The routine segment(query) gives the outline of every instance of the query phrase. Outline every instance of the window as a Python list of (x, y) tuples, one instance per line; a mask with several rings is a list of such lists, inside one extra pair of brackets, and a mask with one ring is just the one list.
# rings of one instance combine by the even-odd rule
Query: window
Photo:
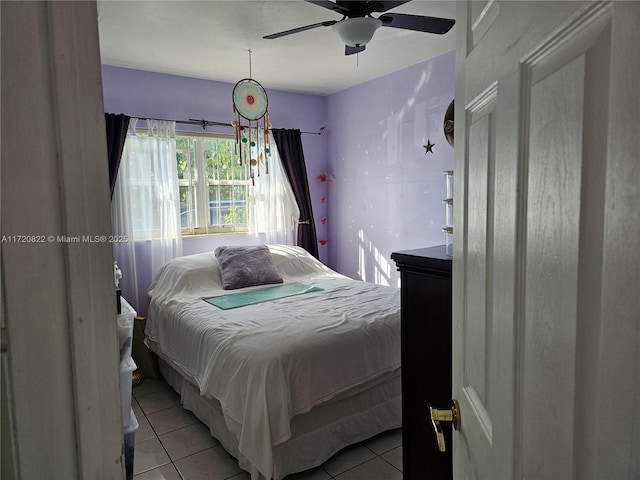
[(239, 165), (235, 137), (198, 135), (180, 136), (176, 135), (176, 156), (180, 197), (180, 216), (183, 235), (248, 232), (248, 206), (249, 170), (247, 164)]

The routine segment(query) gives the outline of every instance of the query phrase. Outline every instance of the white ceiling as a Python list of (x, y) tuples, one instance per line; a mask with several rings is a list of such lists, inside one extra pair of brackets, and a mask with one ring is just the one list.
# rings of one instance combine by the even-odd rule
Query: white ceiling
[[(200, 1), (98, 0), (101, 59), (104, 64), (233, 83), (250, 76), (249, 50), (251, 50), (251, 76), (266, 88), (313, 94), (327, 95), (421, 62), (455, 48), (455, 27), (444, 36), (385, 27), (378, 29), (365, 52), (345, 57), (340, 37), (329, 27), (323, 27), (272, 40), (264, 40), (262, 36), (327, 20), (339, 20), (342, 15), (302, 0), (216, 0)], [(389, 11), (455, 19), (455, 0), (436, 1), (414, 0)]]

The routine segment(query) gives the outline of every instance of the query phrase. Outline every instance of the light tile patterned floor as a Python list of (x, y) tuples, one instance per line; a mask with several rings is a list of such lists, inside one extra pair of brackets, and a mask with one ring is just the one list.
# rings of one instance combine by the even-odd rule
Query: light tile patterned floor
[[(179, 397), (163, 380), (145, 379), (141, 384), (133, 388), (132, 406), (140, 426), (135, 433), (134, 480), (250, 480), (250, 476), (239, 468), (236, 460), (225, 452), (217, 440), (211, 437), (208, 429), (191, 413), (181, 407)], [(287, 477), (286, 480), (402, 480), (402, 448), (401, 429), (384, 433), (366, 441), (342, 450), (320, 467)]]

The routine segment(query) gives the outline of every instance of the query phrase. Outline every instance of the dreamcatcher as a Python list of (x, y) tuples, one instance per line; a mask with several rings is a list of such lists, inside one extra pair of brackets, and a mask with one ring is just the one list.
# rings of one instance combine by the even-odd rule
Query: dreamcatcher
[[(269, 130), (271, 126), (268, 120), (268, 99), (266, 91), (261, 84), (251, 78), (245, 78), (235, 84), (232, 96), (235, 118), (232, 124), (234, 126), (240, 164), (248, 163), (250, 167), (250, 175), (253, 182), (255, 170), (259, 176), (262, 166), (265, 170), (265, 174), (269, 173), (269, 160), (270, 155), (269, 140)], [(249, 49), (249, 72), (251, 77), (251, 53)], [(243, 119), (247, 121), (247, 125), (242, 123)]]

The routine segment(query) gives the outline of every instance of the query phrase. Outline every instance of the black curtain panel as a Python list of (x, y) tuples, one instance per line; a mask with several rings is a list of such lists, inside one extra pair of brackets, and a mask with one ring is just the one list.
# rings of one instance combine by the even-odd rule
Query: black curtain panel
[(315, 257), (319, 259), (316, 229), (313, 213), (306, 168), (301, 138), (301, 132), (297, 129), (271, 129), (283, 166), (292, 188), (300, 211), (300, 221), (297, 234), (297, 245), (302, 247)]
[(105, 113), (105, 117), (107, 140), (110, 184), (111, 197), (113, 196), (117, 175), (129, 125), (130, 117), (123, 114), (117, 114)]

